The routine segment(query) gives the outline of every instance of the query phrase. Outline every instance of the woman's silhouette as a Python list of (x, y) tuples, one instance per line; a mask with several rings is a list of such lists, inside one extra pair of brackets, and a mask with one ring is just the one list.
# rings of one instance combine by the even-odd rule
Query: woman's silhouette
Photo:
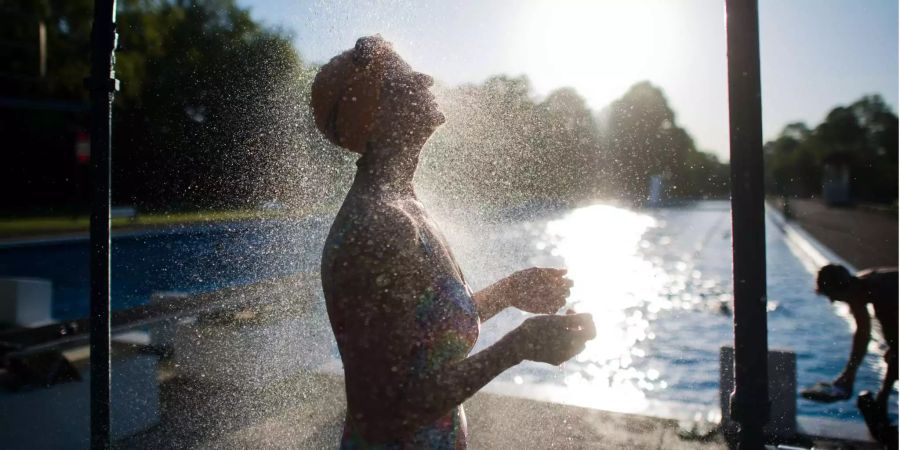
[(433, 79), (410, 68), (380, 36), (360, 38), (354, 48), (339, 55), (323, 66), (313, 82), (311, 103), (318, 128), (335, 144), (360, 154), (355, 180), (332, 226), (323, 252), (321, 272), (328, 313), (344, 365), (347, 413), (341, 448), (466, 448), (466, 423), (461, 403), (500, 373), (526, 359), (558, 365), (580, 352), (595, 333), (591, 316), (584, 314), (534, 316), (484, 351), (468, 356), (478, 336), (480, 324), (509, 305), (532, 313), (552, 314), (563, 306), (572, 282), (564, 278), (565, 270), (532, 268), (518, 272), (473, 295), (440, 231), (417, 199), (412, 182), (421, 149), (434, 130), (444, 121), (429, 90)]

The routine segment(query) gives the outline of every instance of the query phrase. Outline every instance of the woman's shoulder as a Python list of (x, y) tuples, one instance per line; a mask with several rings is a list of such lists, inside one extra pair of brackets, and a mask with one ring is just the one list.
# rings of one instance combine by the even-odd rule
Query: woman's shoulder
[(394, 243), (398, 245), (405, 243), (415, 243), (420, 230), (420, 222), (404, 201), (371, 201), (369, 202), (360, 202), (350, 205), (345, 205), (336, 218), (331, 234), (339, 234), (344, 238), (352, 236), (356, 240)]

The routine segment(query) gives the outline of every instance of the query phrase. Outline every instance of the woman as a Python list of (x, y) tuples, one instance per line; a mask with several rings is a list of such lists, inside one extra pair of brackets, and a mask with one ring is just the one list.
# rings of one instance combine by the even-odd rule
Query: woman
[(422, 146), (444, 119), (429, 91), (433, 79), (411, 69), (380, 36), (360, 38), (353, 49), (342, 53), (323, 66), (313, 82), (311, 104), (318, 128), (334, 143), (360, 155), (355, 180), (333, 224), (323, 252), (321, 273), (328, 313), (344, 365), (347, 413), (341, 448), (466, 448), (466, 423), (461, 403), (500, 373), (526, 359), (558, 365), (580, 352), (595, 334), (591, 317), (585, 314), (533, 316), (485, 351), (467, 357), (478, 336), (480, 324), (510, 305), (531, 313), (552, 314), (563, 306), (571, 286), (563, 270), (533, 268), (516, 273), (473, 295), (444, 239), (416, 197), (412, 182)]

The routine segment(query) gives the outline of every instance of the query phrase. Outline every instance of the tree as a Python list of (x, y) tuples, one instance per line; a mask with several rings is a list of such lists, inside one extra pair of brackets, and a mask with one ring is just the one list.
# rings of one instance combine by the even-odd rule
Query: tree
[(527, 78), (496, 76), (480, 84), (442, 90), (442, 108), (448, 119), (423, 154), (423, 167), (418, 181), (429, 197), (439, 197), (441, 205), (481, 205), (488, 210), (538, 210), (556, 206), (567, 206), (613, 196), (642, 201), (650, 175), (661, 173), (667, 176), (671, 197), (686, 198), (727, 194), (728, 167), (709, 154), (697, 151), (690, 136), (674, 124), (674, 114), (668, 106), (660, 90), (646, 83), (639, 84), (607, 109), (607, 133), (603, 134), (594, 113), (574, 89), (562, 88), (552, 92), (540, 102), (535, 101)]
[[(315, 69), (302, 62), (286, 33), (259, 25), (233, 0), (120, 0), (118, 23), (120, 42), (115, 69), (123, 87), (114, 104), (113, 143), (113, 200), (148, 210), (252, 207), (269, 200), (300, 207), (337, 201), (352, 174), (351, 156), (326, 143), (312, 125), (308, 105), (308, 91)], [(0, 62), (0, 75), (5, 76), (1, 95), (38, 105), (36, 109), (1, 109), (0, 130), (12, 137), (11, 161), (0, 174), (4, 189), (30, 186), (4, 207), (25, 208), (71, 204), (77, 170), (74, 153), (75, 134), (88, 131), (87, 93), (82, 84), (89, 72), (90, 36), (93, 2), (88, 0), (24, 2), (3, 18), (4, 36), (23, 45), (24, 50)], [(38, 22), (47, 29), (48, 71), (43, 79), (32, 73), (38, 62), (31, 45)]]
[[(0, 98), (6, 100), (0, 110), (0, 134), (5, 138), (0, 150), (0, 191), (16, 194), (6, 196), (1, 208), (7, 211), (28, 211), (41, 206), (64, 206), (76, 202), (80, 193), (76, 181), (85, 168), (78, 166), (74, 150), (76, 133), (88, 124), (87, 94), (82, 85), (89, 69), (89, 46), (90, 24), (93, 2), (89, 0), (15, 0), (10, 2), (0, 2), (0, 46), (3, 56), (0, 60)], [(42, 52), (39, 31), (43, 30), (45, 46)], [(41, 60), (41, 53), (44, 57), (43, 74)]]
[[(115, 166), (117, 199), (151, 208), (250, 207), (271, 199), (289, 203), (301, 203), (289, 180), (321, 181), (320, 189), (329, 183), (317, 175), (330, 172), (312, 163), (345, 163), (339, 152), (326, 144), (311, 126), (306, 96), (313, 72), (302, 64), (287, 35), (261, 27), (250, 18), (248, 11), (235, 5), (232, 0), (209, 0), (190, 2), (160, 2), (148, 0), (133, 0), (125, 4), (120, 16), (124, 50), (116, 63), (127, 83), (116, 108), (115, 136), (119, 156)], [(314, 150), (319, 158), (305, 158)]]
[(431, 193), (442, 198), (444, 203), (452, 205), (480, 205), (486, 212), (504, 209), (536, 198), (542, 194), (532, 190), (540, 169), (533, 164), (534, 156), (538, 154), (534, 135), (540, 124), (535, 104), (530, 97), (530, 85), (525, 77), (495, 76), (478, 85), (466, 85), (446, 90), (441, 97), (445, 99), (441, 106), (447, 120), (430, 141), (423, 153), (422, 165), (417, 181), (427, 196)]
[[(349, 184), (354, 156), (326, 142), (313, 124), (308, 105), (309, 90), (316, 68), (304, 63), (291, 44), (291, 35), (255, 23), (248, 12), (231, 0), (125, 0), (120, 2), (119, 23), (121, 49), (117, 54), (116, 74), (122, 81), (122, 91), (116, 95), (113, 130), (113, 198), (116, 203), (134, 204), (144, 211), (207, 208), (252, 208), (269, 201), (304, 209), (312, 205), (336, 205)], [(425, 149), (418, 181), (422, 192), (438, 194), (447, 205), (481, 205), (486, 210), (504, 210), (525, 205), (564, 206), (624, 192), (627, 198), (643, 198), (650, 175), (665, 174), (673, 197), (704, 196), (722, 187), (718, 177), (723, 165), (710, 156), (697, 152), (689, 135), (675, 124), (675, 117), (659, 88), (641, 82), (608, 108), (609, 132), (602, 134), (594, 113), (574, 88), (560, 88), (538, 102), (527, 78), (497, 75), (481, 83), (443, 89), (441, 97), (447, 120)], [(91, 1), (42, 0), (19, 8), (47, 23), (53, 51), (62, 55), (45, 81), (33, 86), (21, 83), (7, 92), (31, 98), (70, 99), (85, 107), (86, 93), (79, 83), (87, 76)], [(45, 129), (61, 127), (29, 119), (16, 119), (15, 111), (4, 115), (6, 130), (20, 138), (15, 150), (25, 156), (5, 180), (10, 188), (33, 181), (37, 172), (54, 183), (40, 181), (42, 187), (70, 183), (75, 132), (87, 129), (86, 113), (68, 122), (65, 141), (53, 145), (53, 152), (39, 153)], [(21, 200), (23, 205), (66, 203), (64, 197), (37, 198), (29, 188)], [(24, 67), (35, 62), (24, 57), (0, 67)], [(27, 28), (13, 28), (13, 33), (27, 34)], [(60, 170), (47, 170), (54, 163)]]
[(821, 192), (824, 160), (838, 156), (850, 163), (850, 186), (852, 195), (858, 200), (884, 202), (897, 201), (898, 118), (879, 96), (866, 96), (847, 106), (838, 106), (832, 109), (821, 124), (810, 130), (804, 124), (788, 124), (776, 140), (766, 143), (766, 167), (769, 192), (779, 195), (800, 196), (818, 196)]
[(550, 191), (563, 198), (581, 200), (602, 195), (604, 190), (602, 184), (608, 175), (605, 154), (600, 137), (599, 129), (595, 117), (582, 97), (572, 88), (562, 88), (554, 91), (538, 106), (544, 122), (537, 137), (544, 161), (538, 162), (549, 171), (542, 181)]
[(783, 130), (780, 135), (775, 141), (767, 142), (764, 146), (767, 188), (769, 192), (779, 195), (800, 196), (808, 196), (818, 192), (821, 186), (821, 166), (819, 158), (814, 154), (813, 146), (809, 145), (812, 132), (805, 124), (800, 122), (788, 124)]
[(495, 76), (481, 83), (444, 90), (442, 109), (448, 121), (438, 131), (423, 154), (423, 166), (417, 182), (427, 195), (441, 198), (444, 204), (475, 206), (487, 213), (515, 210), (520, 211), (530, 208), (535, 211), (568, 205), (597, 198), (603, 178), (598, 172), (603, 155), (596, 120), (584, 100), (573, 88), (563, 88), (552, 92), (540, 103), (535, 101), (529, 81), (524, 77)]
[[(89, 72), (90, 38), (93, 0), (14, 0), (0, 5), (0, 35), (4, 50), (4, 57), (0, 59), (0, 97), (11, 97), (19, 99), (87, 100), (87, 94), (83, 87), (83, 79)], [(45, 73), (40, 74), (40, 44), (39, 31), (44, 29), (46, 46), (44, 54), (46, 67)]]
[(675, 115), (661, 90), (646, 81), (633, 85), (623, 97), (613, 102), (605, 111), (606, 127), (605, 139), (609, 154), (610, 171), (620, 189), (619, 195), (629, 199), (641, 201), (647, 198), (649, 191), (649, 183), (652, 176), (660, 176), (666, 180), (667, 195), (671, 197), (689, 197), (719, 195), (727, 191), (727, 185), (722, 175), (724, 166), (712, 155), (702, 155), (687, 132), (676, 124)]

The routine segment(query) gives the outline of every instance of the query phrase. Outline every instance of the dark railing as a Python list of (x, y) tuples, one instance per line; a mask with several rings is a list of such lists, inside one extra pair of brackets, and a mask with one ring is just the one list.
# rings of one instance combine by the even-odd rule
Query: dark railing
[(110, 180), (112, 103), (117, 84), (114, 75), (114, 54), (116, 43), (115, 19), (116, 11), (116, 0), (95, 0), (94, 17), (91, 39), (91, 73), (87, 84), (90, 91), (91, 105), (91, 168), (93, 187), (90, 233), (91, 252), (90, 257), (91, 280), (90, 285), (90, 359), (91, 448), (96, 449), (108, 449), (110, 444), (110, 236), (110, 201), (111, 195)]
[(757, 0), (726, 0), (731, 183), (732, 210), (734, 309), (734, 391), (731, 397), (731, 415), (740, 425), (738, 440), (741, 449), (762, 449), (764, 443), (762, 429), (769, 417), (767, 356), (766, 274), (761, 104), (758, 10)]

